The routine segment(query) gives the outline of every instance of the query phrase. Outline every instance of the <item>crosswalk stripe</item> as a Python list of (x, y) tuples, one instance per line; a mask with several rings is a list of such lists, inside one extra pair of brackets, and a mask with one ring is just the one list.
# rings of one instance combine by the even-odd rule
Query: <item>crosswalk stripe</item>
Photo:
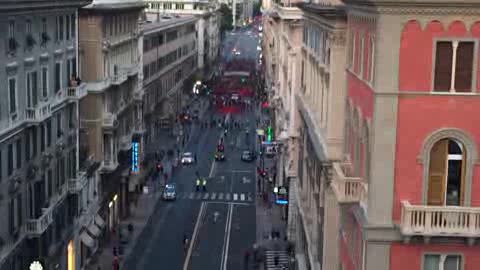
[(192, 192), (189, 194), (189, 199), (193, 199), (195, 194)]
[(216, 195), (218, 195), (214, 192), (214, 194), (213, 192), (210, 199), (212, 200), (215, 200), (216, 199)]
[[(287, 269), (288, 269), (289, 261), (289, 256), (287, 252), (285, 251), (278, 251), (268, 250), (265, 252), (266, 262), (266, 270)], [(279, 258), (278, 259), (278, 263), (279, 264), (275, 265), (275, 257)], [(283, 266), (288, 267), (286, 268), (280, 268)]]
[(200, 192), (196, 197), (197, 201), (199, 199), (201, 199), (202, 195)]
[(248, 201), (252, 201), (253, 199), (252, 198), (252, 194), (250, 193), (248, 193), (247, 198)]
[(240, 200), (243, 201), (245, 200), (245, 194), (242, 193), (240, 196)]
[(219, 200), (223, 200), (224, 194), (223, 193), (219, 193), (219, 197), (218, 198)]
[(235, 193), (233, 195), (233, 199), (235, 202), (238, 198), (238, 195), (239, 194)]
[(225, 200), (230, 200), (231, 194), (230, 193), (226, 193)]
[(208, 199), (209, 195), (209, 193), (206, 193), (203, 197), (204, 200)]

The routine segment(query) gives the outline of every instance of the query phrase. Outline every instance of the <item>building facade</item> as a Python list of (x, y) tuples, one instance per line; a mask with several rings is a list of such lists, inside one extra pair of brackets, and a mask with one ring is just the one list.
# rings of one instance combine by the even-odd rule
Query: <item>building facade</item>
[(86, 265), (91, 254), (95, 252), (102, 241), (108, 241), (112, 231), (116, 230), (120, 220), (129, 215), (129, 207), (139, 176), (143, 171), (142, 163), (144, 142), (143, 113), (143, 95), (141, 82), (138, 77), (140, 70), (139, 35), (140, 37), (139, 20), (144, 4), (139, 1), (121, 1), (99, 0), (79, 10), (79, 57), (82, 80), (85, 81), (88, 94), (80, 100), (80, 169), (94, 183), (83, 202), (89, 208), (90, 214), (85, 217), (79, 234), (81, 255), (81, 266)]
[(2, 64), (0, 79), (5, 82), (0, 88), (3, 97), (0, 101), (0, 174), (2, 186), (0, 208), (4, 226), (0, 226), (0, 269), (25, 269), (34, 261), (40, 261), (44, 267), (51, 268), (72, 269), (75, 258), (74, 235), (74, 228), (77, 221), (77, 187), (81, 184), (77, 181), (78, 153), (77, 133), (78, 127), (78, 100), (86, 93), (84, 84), (77, 80), (77, 41), (78, 34), (77, 9), (82, 6), (88, 4), (88, 1), (38, 1), (34, 3), (23, 1), (16, 1), (0, 4), (0, 29), (2, 42), (0, 42), (0, 60)]
[(177, 117), (187, 103), (189, 95), (183, 91), (184, 82), (197, 70), (197, 46), (196, 27), (198, 18), (191, 16), (184, 16), (186, 17), (166, 19), (155, 22), (143, 23), (141, 27), (142, 33), (141, 41), (142, 45), (142, 55), (141, 59), (144, 99), (144, 120), (146, 131), (146, 142), (151, 143), (153, 138), (157, 137), (162, 129), (169, 129), (173, 128)]
[(299, 125), (298, 146), (298, 182), (290, 182), (289, 229), (297, 233), (288, 236), (296, 243), (297, 269), (431, 269), (456, 270), (477, 269), (480, 263), (477, 257), (480, 228), (478, 224), (479, 196), (476, 187), (479, 177), (476, 163), (479, 137), (472, 116), (476, 112), (475, 97), (480, 88), (478, 81), (479, 2), (475, 1), (446, 1), (442, 2), (420, 1), (403, 1), (395, 4), (380, 0), (371, 2), (351, 1), (316, 1), (301, 6), (304, 16), (301, 74), (301, 86), (295, 94)]
[(203, 68), (207, 69), (216, 61), (219, 54), (220, 46), (220, 25), (221, 21), (218, 2), (202, 1), (188, 1), (152, 0), (146, 0), (144, 1), (147, 5), (146, 11), (148, 20), (155, 21), (164, 16), (173, 15), (193, 15), (198, 18), (196, 27), (197, 35), (197, 46), (198, 58), (197, 60), (198, 68), (202, 69)]

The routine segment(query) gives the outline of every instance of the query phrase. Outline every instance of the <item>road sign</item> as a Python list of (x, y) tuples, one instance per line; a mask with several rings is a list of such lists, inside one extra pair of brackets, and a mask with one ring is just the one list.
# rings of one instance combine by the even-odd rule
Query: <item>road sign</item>
[(262, 136), (263, 136), (265, 132), (264, 131), (263, 129), (257, 129), (256, 131), (257, 135)]

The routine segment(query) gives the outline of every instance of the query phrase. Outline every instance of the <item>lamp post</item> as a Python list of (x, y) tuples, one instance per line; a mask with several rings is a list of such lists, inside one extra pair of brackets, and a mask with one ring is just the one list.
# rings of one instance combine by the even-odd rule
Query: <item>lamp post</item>
[(43, 270), (43, 267), (39, 261), (35, 261), (31, 263), (29, 267), (29, 270)]

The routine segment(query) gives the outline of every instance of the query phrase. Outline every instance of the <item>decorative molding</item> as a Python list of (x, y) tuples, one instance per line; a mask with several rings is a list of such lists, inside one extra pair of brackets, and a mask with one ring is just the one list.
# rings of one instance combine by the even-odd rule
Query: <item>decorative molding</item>
[(346, 32), (344, 31), (334, 31), (336, 32), (331, 32), (331, 33), (328, 37), (329, 43), (335, 46), (345, 46), (346, 44)]
[(436, 6), (428, 7), (420, 7), (413, 5), (407, 6), (396, 6), (398, 7), (390, 6), (381, 6), (377, 7), (376, 11), (381, 14), (398, 15), (407, 15), (411, 14), (416, 15), (459, 15), (476, 16), (480, 16), (480, 9), (461, 7), (434, 7)]

